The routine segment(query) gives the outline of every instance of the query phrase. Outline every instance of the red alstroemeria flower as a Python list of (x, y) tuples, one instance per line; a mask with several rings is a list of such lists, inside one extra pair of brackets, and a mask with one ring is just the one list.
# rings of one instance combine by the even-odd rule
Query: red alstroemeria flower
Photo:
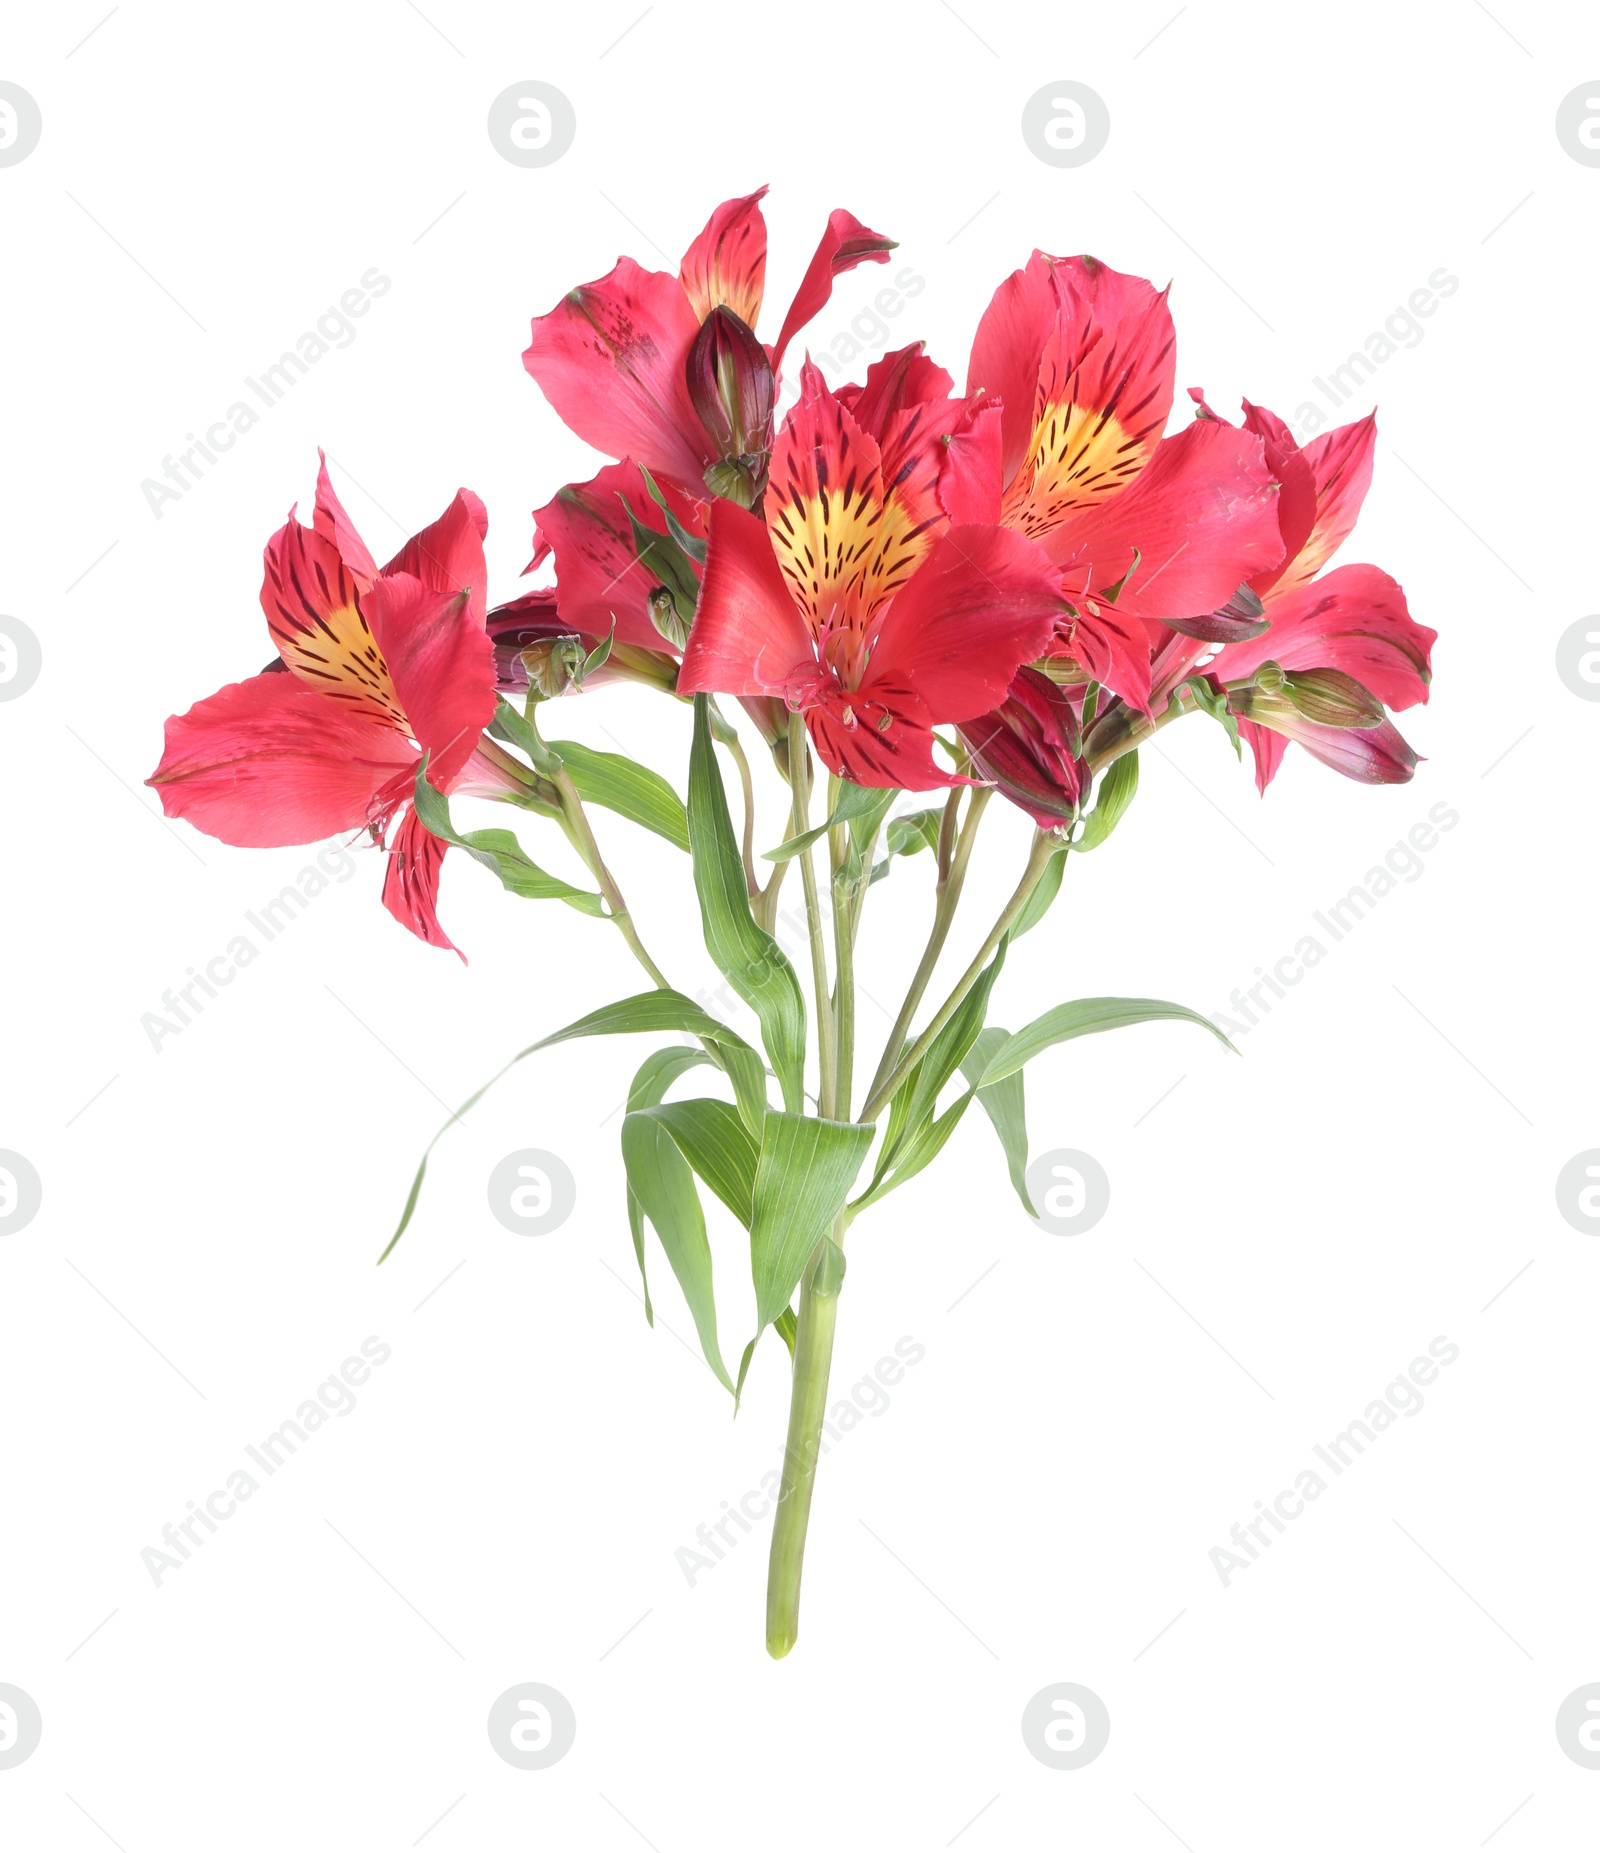
[(481, 738), (495, 707), (494, 654), (485, 627), (484, 505), (462, 489), (445, 512), (380, 570), (333, 493), (324, 462), (319, 471), (312, 528), (291, 517), (266, 545), (261, 602), (280, 659), (261, 673), (226, 687), (166, 722), (164, 754), (151, 780), (166, 812), (235, 847), (276, 847), (314, 842), (361, 829), (389, 847), (383, 902), (397, 919), (430, 944), (454, 950), (438, 923), (435, 905), (444, 844), (420, 824), (408, 804), (423, 754), (431, 783), (443, 790), (493, 796), (515, 788), (497, 750)]
[[(536, 319), (523, 363), (563, 420), (577, 435), (611, 457), (633, 459), (698, 496), (710, 485), (721, 495), (732, 486), (723, 466), (753, 455), (742, 448), (776, 399), (776, 379), (789, 340), (826, 304), (835, 278), (865, 261), (885, 261), (893, 245), (840, 208), (833, 213), (772, 348), (764, 352), (752, 335), (764, 296), (767, 235), (760, 204), (766, 188), (720, 206), (686, 253), (677, 276), (647, 270), (623, 257), (606, 277), (570, 291), (553, 311)], [(766, 463), (764, 455), (739, 467), (752, 480)], [(751, 500), (752, 484), (746, 481), (742, 499)]]
[(1071, 609), (1060, 625), (1050, 654), (1072, 655), (1088, 674), (1134, 706), (1149, 711), (1152, 627), (1213, 612), (1248, 579), (1282, 559), (1275, 491), (1258, 436), (1203, 422), (1166, 439), (1162, 435), (1173, 401), (1174, 335), (1165, 292), (1086, 257), (1056, 259), (1037, 252), (998, 289), (976, 332), (968, 374), (969, 429), (954, 438), (940, 496), (953, 520), (999, 520), (1036, 540), (1059, 566)]
[(1018, 666), (1043, 649), (1061, 612), (1057, 570), (1027, 538), (999, 527), (947, 526), (935, 494), (945, 446), (908, 428), (916, 409), (873, 413), (880, 436), (870, 434), (808, 361), (801, 375), (801, 397), (777, 438), (762, 518), (724, 500), (714, 504), (701, 602), (679, 674), (679, 691), (779, 696), (806, 720), (812, 742), (832, 771), (861, 784), (923, 790), (962, 782), (932, 759), (933, 724), (963, 721), (1000, 703)]
[[(1374, 566), (1354, 563), (1316, 575), (1351, 532), (1371, 480), (1376, 431), (1375, 416), (1320, 434), (1301, 448), (1276, 414), (1245, 401), (1243, 427), (1262, 438), (1268, 463), (1281, 486), (1278, 506), (1285, 554), (1281, 565), (1250, 580), (1270, 627), (1260, 636), (1228, 644), (1205, 668), (1218, 685), (1240, 684), (1270, 660), (1289, 672), (1330, 669), (1350, 676), (1389, 709), (1400, 710), (1427, 701), (1434, 631), (1413, 621), (1399, 583)], [(1297, 740), (1322, 762), (1362, 782), (1399, 783), (1410, 777), (1417, 758), (1389, 721), (1367, 728), (1327, 727), (1296, 713), (1280, 714), (1271, 727), (1245, 718), (1239, 724), (1254, 753), (1258, 787), (1262, 792), (1276, 772), (1290, 739)], [(1203, 422), (1219, 422), (1196, 390)]]

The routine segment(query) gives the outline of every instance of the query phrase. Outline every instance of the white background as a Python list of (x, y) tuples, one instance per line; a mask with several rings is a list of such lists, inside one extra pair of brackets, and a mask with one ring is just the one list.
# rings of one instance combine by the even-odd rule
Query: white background
[[(1558, 1215), (1556, 1173), (1595, 1144), (1592, 766), (1600, 714), (1556, 678), (1556, 639), (1594, 608), (1596, 171), (1557, 145), (1556, 105), (1600, 69), (1600, 37), (1575, 9), (1464, 4), (1074, 8), (690, 8), (620, 7), (119, 6), (12, 10), (0, 72), (39, 100), (44, 139), (0, 179), (5, 251), (1, 605), (43, 639), (43, 677), (0, 715), (9, 853), (0, 1139), (42, 1174), (41, 1214), (0, 1243), (4, 1525), (0, 1676), (38, 1701), (43, 1745), (0, 1779), (5, 1842), (20, 1848), (654, 1846), (1045, 1846), (1562, 1848), (1592, 1837), (1600, 1780), (1560, 1752), (1555, 1708), (1600, 1672), (1593, 1426), (1598, 1245)], [(1165, 735), (1127, 820), (1008, 963), (994, 1015), (1011, 1028), (1063, 996), (1132, 992), (1220, 1010), (1438, 803), (1461, 821), (1231, 1056), (1189, 1028), (1153, 1026), (1056, 1050), (1028, 1072), (1032, 1148), (1090, 1151), (1112, 1177), (1111, 1212), (1081, 1237), (1047, 1236), (1016, 1205), (988, 1124), (972, 1113), (943, 1160), (855, 1229), (835, 1367), (841, 1395), (905, 1334), (927, 1355), (821, 1466), (798, 1649), (775, 1665), (761, 1647), (766, 1524), (690, 1587), (673, 1554), (777, 1463), (788, 1383), (769, 1338), (735, 1424), (657, 1250), (653, 1334), (635, 1297), (614, 1118), (643, 1044), (591, 1043), (527, 1064), (441, 1145), (414, 1228), (375, 1270), (422, 1142), (512, 1049), (642, 982), (615, 933), (564, 908), (514, 902), (460, 855), (447, 866), (441, 911), (471, 965), (412, 940), (378, 906), (379, 859), (328, 892), (159, 1054), (139, 1021), (311, 858), (230, 850), (160, 819), (146, 777), (166, 715), (266, 661), (259, 550), (329, 449), (341, 494), (380, 559), (467, 483), (488, 501), (493, 592), (510, 596), (530, 550), (529, 508), (597, 466), (520, 369), (530, 316), (625, 253), (669, 269), (718, 201), (770, 180), (769, 339), (832, 206), (892, 235), (926, 287), (898, 324), (957, 374), (989, 292), (1038, 245), (1173, 282), (1180, 375), (1231, 414), (1242, 392), (1287, 414), (1440, 266), (1461, 286), (1342, 415), (1381, 406), (1376, 479), (1348, 558), (1381, 563), (1439, 635), (1433, 703), (1400, 723), (1426, 759), (1407, 788), (1358, 788), (1294, 751), (1266, 800), (1203, 718)], [(373, 265), (394, 282), (364, 321), (183, 500), (153, 517), (139, 485)], [(394, 1356), (330, 1425), (157, 1589), (139, 1558), (372, 1333)], [(1442, 1333), (1461, 1355), (1405, 1418), (1225, 1588), (1207, 1557)], [(683, 857), (614, 820), (606, 844), (654, 952), (683, 990), (712, 989)], [(863, 938), (864, 1039), (883, 1029), (930, 910), (925, 856), (874, 890)], [(486, 1174), (521, 1145), (559, 1152), (578, 1179), (578, 1209), (557, 1234), (519, 1239), (490, 1216)], [(1083, 169), (1045, 167), (1020, 139), (1023, 103), (1054, 77), (1093, 85), (1111, 110), (1110, 145)], [(539, 1774), (508, 1768), (484, 1731), (492, 1699), (527, 1679), (557, 1686), (577, 1711), (576, 1748)], [(510, 166), (484, 132), (491, 99), (533, 77), (571, 97), (578, 139), (549, 169)], [(1021, 1741), (1025, 1701), (1066, 1679), (1106, 1700), (1110, 1747), (1077, 1773), (1045, 1769)], [(562, 725), (685, 775), (687, 715), (629, 690), (569, 704)], [(1026, 825), (993, 806), (958, 941), (974, 944), (1024, 856)], [(737, 1357), (752, 1311), (737, 1229), (715, 1227), (725, 1350)], [(874, 266), (844, 279), (809, 337), (828, 344), (883, 284)]]

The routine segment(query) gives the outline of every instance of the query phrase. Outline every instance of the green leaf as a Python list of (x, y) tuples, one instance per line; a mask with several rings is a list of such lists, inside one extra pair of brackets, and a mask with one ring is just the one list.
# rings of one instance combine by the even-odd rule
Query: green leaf
[(1101, 779), (1095, 808), (1086, 818), (1082, 832), (1072, 845), (1073, 850), (1086, 852), (1099, 846), (1109, 837), (1134, 797), (1138, 783), (1138, 751), (1134, 748), (1114, 760)]
[(498, 697), (491, 732), (519, 748), (543, 776), (555, 770), (551, 754), (537, 731), (520, 711), (502, 697)]
[(797, 1319), (793, 1308), (789, 1305), (773, 1323), (773, 1328), (783, 1340), (792, 1358), (794, 1350), (797, 1325)]
[(1168, 705), (1170, 712), (1174, 703), (1181, 705), (1183, 691), (1187, 690), (1199, 710), (1204, 711), (1225, 728), (1238, 760), (1242, 760), (1242, 747), (1237, 718), (1230, 707), (1227, 691), (1213, 689), (1208, 678), (1202, 674), (1190, 678), (1174, 691)]
[(1052, 854), (1044, 869), (1038, 882), (1008, 936), (1012, 941), (1029, 931), (1041, 921), (1054, 903), (1062, 883), (1068, 849), (1064, 845)]
[(1144, 1022), (1165, 1020), (1190, 1022), (1206, 1030), (1228, 1049), (1235, 1049), (1230, 1040), (1205, 1017), (1185, 1007), (1157, 1000), (1107, 997), (1078, 1000), (1058, 1005), (1012, 1036), (992, 1054), (984, 1070), (981, 1085), (988, 1086), (1020, 1070), (1033, 1057), (1060, 1042)]
[(563, 762), (581, 799), (611, 810), (652, 831), (686, 852), (689, 847), (687, 817), (684, 805), (669, 783), (661, 776), (624, 755), (599, 751), (574, 741), (550, 741), (548, 746)]
[(852, 1213), (859, 1213), (920, 1172), (938, 1155), (959, 1123), (977, 1090), (969, 1087), (939, 1118), (927, 1117), (900, 1155), (887, 1177), (882, 1176), (882, 1164), (867, 1193), (851, 1205)]
[[(641, 1065), (630, 1087), (627, 1103), (630, 1112), (659, 1104), (670, 1086), (687, 1070), (698, 1065), (711, 1065), (711, 1058), (700, 1048), (670, 1047), (650, 1054)], [(653, 1327), (653, 1307), (650, 1299), (643, 1238), (643, 1208), (629, 1184), (627, 1191), (627, 1204), (632, 1240), (640, 1273), (647, 1323)]]
[(642, 1109), (663, 1126), (692, 1168), (748, 1230), (752, 1219), (754, 1187), (760, 1150), (734, 1107), (720, 1100), (699, 1098)]
[(648, 470), (641, 463), (638, 467), (650, 497), (663, 510), (671, 536), (686, 553), (697, 563), (703, 565), (707, 556), (707, 542), (690, 534), (680, 523)]
[(908, 1118), (912, 1128), (919, 1131), (922, 1121), (932, 1114), (940, 1091), (962, 1063), (982, 1029), (990, 994), (1004, 964), (1009, 937), (1002, 939), (996, 953), (902, 1087), (909, 1091)]
[(665, 1126), (648, 1111), (627, 1115), (622, 1126), (622, 1149), (631, 1200), (636, 1200), (656, 1232), (691, 1311), (706, 1362), (731, 1394), (734, 1387), (721, 1356), (717, 1333), (710, 1248), (693, 1175)]
[(829, 1231), (846, 1198), (874, 1136), (872, 1126), (821, 1119), (792, 1112), (767, 1113), (754, 1188), (751, 1233), (752, 1270), (757, 1300), (758, 1333), (780, 1316), (792, 1298), (811, 1253)]
[(615, 641), (616, 622), (614, 616), (611, 628), (604, 640), (598, 644), (585, 657), (578, 680), (579, 688), (588, 676), (604, 665), (609, 658)]
[(1023, 1075), (1021, 1070), (985, 1085), (982, 1076), (991, 1058), (1010, 1039), (1006, 1031), (997, 1027), (985, 1027), (962, 1062), (962, 1073), (977, 1092), (977, 1096), (996, 1132), (1005, 1155), (1010, 1180), (1029, 1216), (1036, 1215), (1026, 1190), (1028, 1155)]
[(671, 533), (664, 534), (642, 523), (624, 499), (623, 506), (631, 526), (635, 558), (656, 583), (663, 585), (672, 596), (674, 607), (685, 624), (692, 622), (699, 591), (699, 581), (693, 558)]
[(891, 855), (910, 855), (920, 852), (924, 848), (937, 852), (943, 815), (943, 807), (934, 807), (902, 815), (890, 820), (886, 836), (886, 848)]
[(821, 824), (781, 844), (774, 850), (762, 853), (762, 859), (774, 862), (783, 862), (793, 858), (824, 837), (831, 828), (855, 819), (864, 819), (876, 813), (878, 818), (899, 793), (893, 788), (866, 787), (840, 779), (838, 800), (831, 815)]
[(734, 1087), (741, 1117), (753, 1133), (761, 1129), (766, 1112), (765, 1069), (757, 1052), (725, 1025), (678, 992), (658, 989), (610, 1004), (519, 1051), (465, 1101), (428, 1143), (414, 1178), (399, 1224), (379, 1259), (380, 1264), (393, 1249), (412, 1219), (433, 1149), (449, 1127), (459, 1122), (509, 1070), (534, 1053), (574, 1039), (613, 1034), (684, 1031), (702, 1038)]
[(706, 946), (715, 964), (758, 1017), (764, 1043), (789, 1111), (802, 1110), (806, 1020), (801, 985), (789, 961), (773, 937), (754, 920), (739, 846), (734, 834), (721, 773), (715, 761), (706, 696), (696, 695), (688, 809), (691, 854)]
[(447, 799), (426, 781), (426, 756), (416, 774), (413, 802), (419, 820), (434, 835), (467, 851), (472, 857), (496, 874), (508, 891), (529, 899), (558, 899), (589, 915), (605, 918), (605, 906), (601, 895), (577, 888), (545, 871), (526, 856), (513, 833), (498, 828), (460, 834), (452, 823)]

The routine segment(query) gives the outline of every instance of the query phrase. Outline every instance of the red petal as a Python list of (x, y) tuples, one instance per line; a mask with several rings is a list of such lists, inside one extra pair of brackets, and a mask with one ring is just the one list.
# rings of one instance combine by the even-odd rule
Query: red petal
[(1019, 665), (1042, 654), (1063, 608), (1058, 573), (1039, 547), (1007, 529), (963, 525), (951, 529), (887, 609), (878, 626), (860, 693), (896, 705), (883, 690), (899, 686), (916, 692), (934, 722), (961, 721), (996, 707), (1003, 699)]
[(895, 243), (870, 230), (845, 209), (835, 209), (785, 318), (773, 354), (774, 371), (779, 368), (789, 340), (817, 314), (830, 298), (834, 278), (866, 261), (885, 262)]
[(932, 756), (934, 737), (924, 709), (903, 691), (893, 695), (876, 694), (890, 710), (890, 723), (886, 731), (860, 720), (854, 727), (845, 726), (830, 710), (819, 706), (806, 711), (809, 734), (819, 754), (836, 775), (866, 786), (920, 791), (973, 782), (940, 767)]
[(358, 593), (357, 578), (330, 534), (302, 526), (291, 513), (289, 521), (266, 544), (260, 598), (267, 625), (284, 663), (296, 679), (329, 700), (374, 722), (405, 731), (408, 723), (385, 660), (373, 636)]
[(1113, 584), (1139, 562), (1119, 603), (1148, 620), (1196, 616), (1222, 606), (1245, 579), (1278, 563), (1282, 556), (1277, 493), (1256, 435), (1203, 418), (1158, 445), (1150, 461), (1127, 490), (1099, 507), (1077, 513), (1043, 543), (1067, 571), (1068, 582), (1086, 592)]
[(463, 596), (433, 589), (409, 573), (388, 573), (376, 580), (367, 600), (373, 633), (389, 664), (415, 740), (430, 754), (429, 780), (443, 791), (472, 754), (495, 709), (496, 685), (493, 644)]
[(950, 519), (957, 523), (996, 523), (1000, 517), (1004, 484), (1003, 461), (1004, 411), (998, 399), (985, 396), (965, 402), (965, 414), (950, 433), (938, 489), (939, 502)]
[(462, 488), (441, 517), (407, 542), (383, 570), (384, 574), (405, 573), (414, 576), (433, 591), (452, 594), (469, 593), (469, 607), (479, 625), (485, 618), (487, 571), (483, 545), (489, 521), (483, 503), (472, 491)]
[(1157, 446), (1173, 401), (1174, 337), (1165, 293), (1085, 257), (1056, 262), (1057, 312), (1039, 357), (1031, 406), (1034, 424), (1018, 474), (1008, 484), (1005, 519), (1032, 536), (1043, 536), (1076, 512), (1091, 509), (1119, 495)]
[(441, 863), (449, 845), (429, 832), (409, 809), (391, 841), (382, 897), (384, 905), (399, 922), (431, 946), (459, 952), (439, 924), (436, 908)]
[(1238, 724), (1241, 735), (1251, 748), (1255, 764), (1255, 775), (1258, 792), (1264, 795), (1267, 786), (1276, 774), (1289, 744), (1285, 737), (1248, 720), (1241, 720)]
[(571, 291), (549, 314), (535, 320), (523, 363), (559, 415), (580, 438), (616, 458), (633, 457), (655, 472), (697, 488), (710, 457), (699, 422), (688, 397), (683, 369), (700, 324), (682, 284), (673, 276), (646, 270), (624, 257), (605, 278)]
[(381, 787), (416, 764), (416, 752), (399, 732), (335, 702), (291, 674), (265, 673), (228, 686), (166, 722), (163, 758), (148, 783), (158, 791), (166, 816), (184, 818), (203, 832), (237, 847), (272, 847), (313, 842), (362, 827)]
[(1099, 682), (1142, 712), (1149, 714), (1152, 676), (1150, 632), (1134, 611), (1122, 605), (1096, 600), (1093, 612), (1081, 598), (1073, 598), (1078, 614), (1068, 622), (1069, 642), (1061, 644), (1061, 628), (1048, 654), (1068, 653)]
[(850, 411), (858, 426), (882, 446), (892, 418), (899, 414), (911, 413), (930, 402), (948, 399), (953, 383), (950, 374), (927, 357), (921, 340), (902, 349), (886, 353), (868, 367), (865, 387), (843, 387), (835, 395)]
[(1316, 489), (1316, 517), (1306, 541), (1286, 567), (1279, 583), (1282, 590), (1303, 583), (1314, 575), (1352, 531), (1371, 481), (1376, 434), (1376, 413), (1358, 422), (1332, 430), (1309, 440), (1300, 453), (1310, 468)]
[(314, 526), (317, 532), (332, 541), (361, 590), (365, 590), (378, 573), (371, 554), (355, 529), (333, 489), (328, 475), (325, 454), (319, 449), (319, 469), (314, 508)]
[[(565, 625), (595, 642), (605, 638), (616, 625), (616, 642), (658, 651), (668, 648), (649, 616), (646, 600), (658, 581), (639, 561), (627, 510), (631, 509), (642, 525), (660, 534), (668, 531), (665, 515), (646, 490), (637, 466), (627, 459), (602, 469), (589, 482), (565, 485), (543, 508), (535, 510), (535, 566), (553, 551), (557, 570), (556, 606)], [(705, 534), (703, 507), (670, 483), (658, 483), (679, 523), (697, 537)]]
[(1208, 673), (1225, 682), (1241, 680), (1269, 659), (1288, 669), (1330, 667), (1352, 675), (1391, 709), (1400, 710), (1427, 700), (1431, 647), (1438, 634), (1411, 619), (1401, 586), (1381, 569), (1365, 564), (1336, 568), (1311, 583), (1273, 593), (1265, 604), (1271, 628), (1261, 636), (1227, 646), (1208, 666)]
[(757, 516), (721, 498), (712, 504), (707, 561), (698, 608), (678, 677), (678, 692), (683, 695), (705, 692), (755, 696), (782, 691), (795, 669), (814, 665), (813, 639), (781, 573), (766, 526)]
[(969, 400), (981, 394), (998, 402), (1003, 407), (1001, 464), (1004, 483), (1012, 481), (1027, 454), (1035, 423), (1035, 402), (1041, 357), (1062, 308), (1061, 290), (1050, 261), (1037, 251), (1024, 268), (1014, 272), (999, 286), (979, 322), (970, 357), (966, 389)]
[(686, 252), (680, 266), (679, 279), (689, 298), (696, 320), (702, 323), (714, 308), (723, 304), (754, 330), (762, 306), (767, 248), (767, 231), (759, 203), (768, 190), (765, 185), (751, 195), (723, 203), (714, 211), (706, 226)]
[(774, 550), (794, 596), (834, 667), (849, 681), (873, 614), (905, 583), (931, 549), (933, 527), (944, 524), (935, 493), (938, 457), (918, 449), (910, 433), (906, 438), (909, 467), (898, 480), (883, 469), (879, 447), (861, 428), (809, 361), (801, 374), (801, 398), (785, 421), (773, 449), (765, 507)]

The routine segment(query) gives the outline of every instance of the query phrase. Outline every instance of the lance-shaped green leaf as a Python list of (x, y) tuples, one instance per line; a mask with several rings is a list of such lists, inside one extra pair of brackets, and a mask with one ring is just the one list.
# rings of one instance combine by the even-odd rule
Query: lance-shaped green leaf
[[(648, 1056), (638, 1070), (630, 1087), (627, 1103), (630, 1112), (660, 1104), (668, 1088), (691, 1067), (711, 1064), (711, 1057), (700, 1048), (670, 1047)], [(643, 1235), (644, 1209), (629, 1184), (627, 1188), (627, 1206), (632, 1240), (640, 1273), (647, 1323), (653, 1327), (653, 1309), (649, 1291)]]
[(802, 991), (792, 965), (775, 940), (753, 918), (740, 850), (732, 827), (723, 780), (714, 756), (706, 695), (697, 695), (690, 769), (688, 815), (691, 854), (706, 946), (715, 964), (759, 1018), (763, 1040), (788, 1111), (802, 1110), (806, 1023)]
[(508, 1071), (533, 1054), (571, 1040), (601, 1035), (682, 1031), (698, 1036), (732, 1083), (743, 1121), (754, 1133), (761, 1129), (766, 1112), (765, 1069), (759, 1054), (730, 1029), (687, 998), (671, 990), (655, 990), (608, 1005), (519, 1051), (455, 1111), (426, 1147), (407, 1198), (399, 1224), (378, 1261), (385, 1260), (407, 1228), (414, 1213), (432, 1151), (449, 1127), (459, 1122)]
[(790, 1302), (809, 1257), (842, 1208), (874, 1136), (871, 1125), (822, 1119), (791, 1112), (769, 1112), (765, 1121), (753, 1194), (751, 1251), (759, 1330), (778, 1319)]
[(525, 854), (513, 833), (502, 829), (488, 829), (462, 834), (454, 829), (447, 799), (426, 781), (426, 757), (417, 770), (413, 801), (418, 818), (434, 836), (461, 848), (498, 876), (506, 890), (524, 898), (561, 900), (580, 911), (603, 918), (605, 903), (599, 894), (580, 889), (540, 868)]
[(1028, 1155), (1023, 1074), (1020, 1068), (1013, 1073), (986, 1085), (982, 1078), (991, 1058), (1010, 1039), (1007, 1031), (997, 1027), (985, 1027), (962, 1062), (962, 1074), (977, 1091), (977, 1099), (984, 1108), (1002, 1145), (1011, 1181), (1028, 1215), (1036, 1215), (1026, 1190)]
[(638, 467), (650, 497), (662, 510), (666, 519), (669, 533), (682, 549), (698, 564), (704, 565), (707, 555), (707, 543), (686, 530), (675, 515), (649, 471), (641, 463)]
[(624, 500), (624, 508), (631, 526), (635, 557), (649, 575), (670, 594), (675, 612), (685, 625), (692, 623), (699, 590), (699, 580), (692, 557), (671, 533), (664, 534), (642, 523)]
[(1238, 1053), (1227, 1036), (1202, 1015), (1186, 1007), (1158, 1000), (1108, 997), (1078, 1000), (1055, 1006), (1001, 1044), (990, 1057), (981, 1077), (985, 1087), (1019, 1071), (1029, 1060), (1046, 1049), (1064, 1041), (1149, 1021), (1180, 1021), (1192, 1023), (1209, 1032), (1226, 1047)]
[[(1008, 939), (1003, 938), (994, 956), (900, 1088), (908, 1096), (903, 1118), (907, 1136), (917, 1138), (933, 1113), (940, 1091), (959, 1067), (981, 1031), (990, 995), (1005, 961)], [(880, 1174), (887, 1163), (898, 1163), (903, 1154), (886, 1139), (879, 1163)]]
[(706, 1361), (731, 1394), (734, 1387), (720, 1354), (714, 1298), (711, 1253), (693, 1174), (665, 1126), (648, 1111), (628, 1115), (623, 1122), (621, 1141), (630, 1195), (653, 1226), (689, 1306)]
[(899, 794), (894, 788), (865, 787), (841, 779), (838, 799), (830, 816), (821, 824), (785, 841), (772, 851), (762, 852), (763, 859), (774, 862), (787, 861), (822, 839), (832, 827), (854, 820), (881, 819), (883, 813)]
[(1082, 832), (1072, 845), (1073, 850), (1084, 852), (1094, 849), (1108, 838), (1133, 800), (1138, 784), (1138, 751), (1134, 749), (1123, 754), (1111, 763), (1101, 778), (1095, 807), (1085, 820)]
[(665, 1129), (689, 1164), (747, 1230), (752, 1220), (754, 1188), (760, 1149), (733, 1106), (716, 1099), (700, 1098), (652, 1106), (643, 1110)]
[(968, 1087), (941, 1116), (926, 1116), (917, 1131), (904, 1145), (891, 1169), (885, 1174), (885, 1168), (881, 1163), (868, 1191), (850, 1205), (852, 1213), (858, 1214), (921, 1171), (938, 1155), (961, 1120), (978, 1090)]
[(686, 852), (689, 847), (687, 816), (682, 800), (663, 777), (624, 755), (599, 751), (574, 741), (549, 741), (549, 749), (561, 758), (581, 799), (613, 811), (650, 830)]

